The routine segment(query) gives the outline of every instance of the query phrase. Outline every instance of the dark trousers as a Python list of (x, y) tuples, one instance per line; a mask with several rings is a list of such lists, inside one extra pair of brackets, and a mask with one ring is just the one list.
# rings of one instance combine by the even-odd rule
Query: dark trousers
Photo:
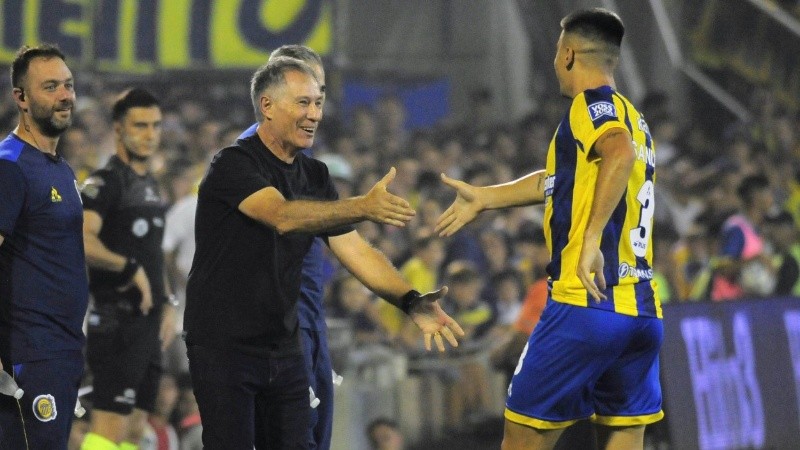
[(243, 354), (233, 351), (212, 349), (191, 344), (187, 349), (192, 382), (203, 425), (203, 445), (206, 450), (269, 450), (285, 450), (308, 449), (309, 409), (309, 383), (302, 354), (281, 357), (261, 358)]
[[(14, 364), (13, 369), (17, 383), (24, 391), (23, 397), (18, 401), (11, 396), (0, 395), (0, 450), (66, 450), (76, 402), (78, 389), (83, 372), (83, 356), (79, 350), (59, 358)], [(10, 371), (12, 362), (4, 359), (5, 370)]]

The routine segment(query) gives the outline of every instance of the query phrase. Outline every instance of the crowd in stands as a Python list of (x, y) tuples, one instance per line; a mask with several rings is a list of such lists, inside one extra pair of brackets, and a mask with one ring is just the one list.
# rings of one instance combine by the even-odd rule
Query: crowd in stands
[[(550, 138), (568, 103), (558, 98), (540, 100), (540, 109), (514, 124), (475, 104), (464, 123), (449, 123), (416, 130), (405, 129), (406, 111), (399, 97), (388, 95), (373, 105), (358, 106), (345, 120), (331, 97), (314, 148), (314, 156), (326, 162), (342, 197), (363, 194), (394, 165), (398, 172), (389, 190), (409, 200), (418, 215), (405, 229), (365, 222), (356, 229), (391, 259), (421, 293), (449, 285), (445, 306), (467, 332), (463, 344), (449, 356), (459, 362), (440, 375), (449, 384), (447, 425), (456, 429), (497, 411), (492, 409), (487, 379), (489, 367), (510, 374), (525, 340), (538, 319), (547, 294), (545, 269), (548, 257), (541, 228), (543, 207), (530, 207), (486, 213), (450, 239), (440, 238), (433, 233), (434, 223), (454, 196), (439, 180), (440, 172), (478, 186), (508, 181), (542, 167)], [(686, 123), (677, 120), (665, 94), (654, 93), (639, 102), (657, 146), (655, 268), (662, 302), (717, 301), (774, 296), (800, 295), (800, 131), (800, 114), (780, 108), (772, 94), (757, 90), (748, 104), (756, 118), (750, 123), (733, 122), (713, 134), (699, 125), (696, 117)], [(160, 97), (164, 112), (162, 148), (153, 163), (171, 205), (165, 242), (174, 290), (180, 297), (190, 267), (193, 248), (193, 216), (197, 185), (215, 152), (231, 142), (254, 121), (245, 78), (235, 82), (144, 83)], [(423, 354), (421, 337), (402, 313), (374, 296), (330, 259), (326, 267), (328, 314), (352, 323), (353, 349), (380, 347), (416, 358)], [(125, 85), (106, 77), (78, 76), (76, 122), (62, 137), (59, 150), (69, 161), (81, 182), (94, 169), (104, 164), (114, 151), (109, 105)], [(157, 412), (150, 420), (152, 449), (197, 449), (199, 417), (186, 374), (185, 356), (177, 349), (167, 367)], [(16, 122), (16, 109), (10, 95), (0, 97), (0, 133), (8, 134)]]

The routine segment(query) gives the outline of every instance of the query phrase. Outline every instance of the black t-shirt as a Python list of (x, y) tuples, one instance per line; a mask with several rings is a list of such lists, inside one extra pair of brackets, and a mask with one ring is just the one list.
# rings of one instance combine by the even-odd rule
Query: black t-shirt
[[(151, 174), (140, 176), (116, 156), (112, 156), (107, 165), (93, 173), (85, 182), (81, 192), (84, 209), (96, 211), (103, 220), (99, 238), (110, 251), (128, 257), (133, 257), (144, 269), (150, 283), (154, 305), (160, 305), (165, 302), (164, 273), (164, 258), (161, 246), (164, 232), (165, 203), (160, 195), (158, 183)], [(97, 269), (89, 269), (90, 290), (97, 304), (126, 300), (122, 304), (130, 305), (133, 312), (138, 311), (138, 306), (141, 301), (141, 294), (135, 287), (122, 293), (118, 292), (120, 273)]]
[[(242, 201), (259, 190), (271, 186), (278, 190), (287, 200), (337, 200), (338, 196), (325, 164), (299, 153), (290, 165), (282, 161), (266, 148), (258, 136), (254, 135), (237, 141), (236, 145), (222, 149), (214, 158), (200, 186), (195, 224), (196, 250), (187, 286), (187, 303), (184, 321), (187, 344), (232, 350), (263, 357), (300, 353), (296, 302), (299, 296), (302, 262), (315, 235), (303, 233), (278, 234), (276, 230), (245, 215), (237, 208)], [(346, 226), (325, 232), (321, 236), (333, 236), (352, 231), (352, 227)]]

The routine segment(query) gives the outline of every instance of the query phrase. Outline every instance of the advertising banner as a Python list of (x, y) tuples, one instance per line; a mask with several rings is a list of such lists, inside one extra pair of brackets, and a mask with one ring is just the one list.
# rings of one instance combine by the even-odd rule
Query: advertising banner
[(332, 37), (332, 0), (0, 0), (0, 64), (9, 64), (20, 45), (35, 45), (43, 42), (57, 44), (72, 62), (109, 72), (148, 73), (159, 70), (215, 69), (251, 69), (264, 63), (272, 50), (283, 44), (298, 43), (308, 45), (322, 55), (330, 53)]
[(661, 363), (664, 403), (673, 449), (796, 449), (800, 440), (800, 318), (800, 298), (785, 298), (715, 303), (689, 303), (664, 305), (665, 340), (662, 348)]

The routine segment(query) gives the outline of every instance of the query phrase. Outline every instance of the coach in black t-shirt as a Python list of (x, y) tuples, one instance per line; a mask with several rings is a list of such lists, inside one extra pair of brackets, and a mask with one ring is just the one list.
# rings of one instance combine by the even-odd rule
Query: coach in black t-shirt
[(443, 338), (457, 346), (455, 334), (463, 334), (457, 323), (441, 310), (437, 300), (446, 293), (446, 288), (423, 295), (417, 293), (380, 252), (376, 251), (349, 225), (365, 219), (402, 227), (414, 214), (406, 201), (389, 193), (385, 188), (394, 176), (394, 168), (364, 196), (340, 200), (325, 165), (299, 152), (311, 146), (321, 114), (322, 95), (313, 71), (303, 61), (279, 56), (257, 70), (252, 79), (251, 94), (259, 126), (256, 134), (218, 152), (200, 186), (196, 219), (196, 251), (187, 287), (187, 302), (184, 324), (193, 384), (203, 423), (203, 444), (206, 449), (308, 449), (309, 387), (299, 340), (296, 303), (299, 293), (302, 260), (316, 234), (324, 238), (334, 255), (369, 288), (408, 313), (424, 332), (426, 347), (430, 349), (432, 337), (440, 350), (444, 350)]

